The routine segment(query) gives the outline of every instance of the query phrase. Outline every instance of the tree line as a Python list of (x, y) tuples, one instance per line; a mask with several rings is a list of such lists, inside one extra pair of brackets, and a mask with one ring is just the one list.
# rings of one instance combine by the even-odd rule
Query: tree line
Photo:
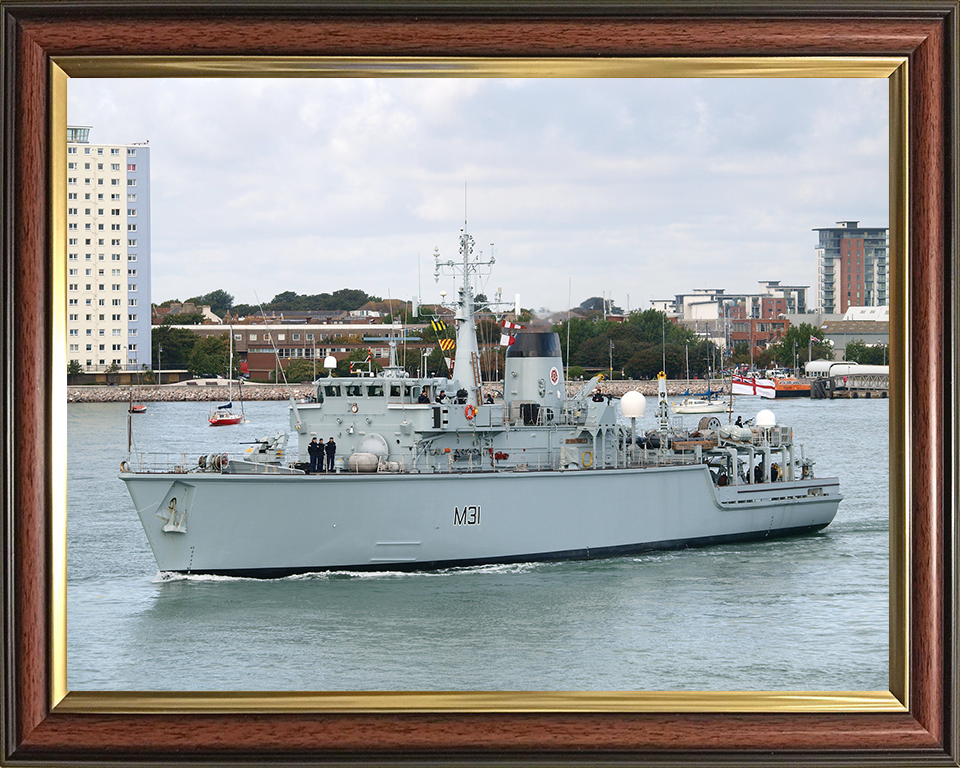
[[(291, 291), (281, 292), (262, 305), (262, 309), (266, 312), (299, 311), (355, 311), (369, 302), (379, 302), (383, 299), (358, 289), (340, 289), (331, 293), (323, 293), (311, 295), (301, 294)], [(234, 296), (222, 289), (218, 289), (205, 294), (189, 298), (182, 302), (178, 299), (168, 299), (156, 305), (160, 307), (168, 307), (175, 303), (192, 303), (197, 306), (208, 305), (213, 313), (222, 319), (228, 312), (236, 316), (244, 316), (260, 313), (261, 305), (243, 304), (234, 304)], [(169, 323), (182, 325), (191, 324), (201, 324), (203, 320), (202, 315), (181, 314), (169, 318)]]
[(702, 378), (735, 366), (750, 365), (758, 369), (802, 367), (810, 358), (832, 360), (839, 351), (846, 360), (867, 364), (887, 364), (890, 351), (886, 345), (869, 346), (861, 340), (852, 341), (843, 351), (836, 350), (822, 336), (818, 328), (808, 323), (792, 325), (780, 340), (751, 354), (747, 342), (738, 342), (726, 353), (712, 341), (698, 337), (691, 329), (674, 323), (662, 311), (651, 310), (631, 312), (623, 323), (606, 320), (599, 313), (593, 317), (571, 319), (553, 326), (559, 336), (565, 359), (572, 372), (580, 374), (590, 371), (612, 371), (615, 378), (650, 379), (662, 370), (672, 379), (691, 377)]

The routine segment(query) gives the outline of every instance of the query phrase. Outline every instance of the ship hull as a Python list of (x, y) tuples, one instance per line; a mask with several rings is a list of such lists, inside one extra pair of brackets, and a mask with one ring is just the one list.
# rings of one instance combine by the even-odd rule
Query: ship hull
[(564, 559), (584, 559), (799, 534), (819, 530), (832, 522), (841, 499), (836, 479), (815, 479), (716, 488), (705, 465), (633, 469), (452, 474), (310, 475), (150, 474), (122, 473), (161, 571), (260, 577), (276, 577), (323, 570), (423, 570), (454, 566)]
[(673, 412), (679, 414), (712, 414), (725, 413), (730, 410), (727, 404), (721, 404), (701, 406), (697, 405), (688, 406), (682, 405), (672, 405)]
[(785, 389), (776, 389), (776, 399), (793, 398), (810, 398), (810, 387), (805, 388)]

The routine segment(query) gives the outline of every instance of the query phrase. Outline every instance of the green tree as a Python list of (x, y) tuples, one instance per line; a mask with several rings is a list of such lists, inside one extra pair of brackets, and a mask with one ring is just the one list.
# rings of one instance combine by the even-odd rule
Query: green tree
[(74, 376), (78, 375), (82, 373), (82, 368), (78, 360), (70, 360), (67, 365), (67, 372), (68, 376)]
[[(307, 360), (303, 358), (291, 360), (284, 369), (287, 381), (291, 383), (296, 382), (308, 381), (312, 382), (314, 379), (314, 364), (312, 360)], [(323, 372), (322, 361), (318, 361), (322, 363), (316, 368), (318, 377)]]
[(178, 369), (187, 369), (191, 352), (199, 337), (193, 331), (161, 325), (154, 328), (152, 332), (152, 359), (157, 361), (158, 369), (162, 366), (163, 370)]
[(833, 351), (831, 346), (821, 337), (819, 329), (808, 323), (800, 323), (789, 328), (782, 339), (772, 347), (774, 351), (774, 359), (779, 363), (791, 369), (794, 365), (794, 354), (800, 366), (808, 361), (811, 347), (811, 339), (816, 339), (812, 345), (813, 359), (833, 359)]
[(847, 344), (844, 353), (844, 360), (866, 365), (885, 365), (889, 363), (889, 349), (887, 345), (880, 344), (874, 345), (867, 345), (863, 340), (857, 339)]
[(844, 359), (851, 362), (862, 363), (867, 355), (868, 348), (863, 340), (857, 339), (848, 343), (844, 352)]
[(295, 311), (299, 309), (300, 299), (306, 297), (300, 297), (296, 292), (290, 291), (286, 291), (274, 296), (266, 307), (272, 310), (280, 310)]
[(215, 375), (224, 375), (228, 372), (229, 340), (226, 333), (218, 335), (212, 335), (198, 338), (190, 353), (188, 361), (188, 369), (194, 376)]
[[(263, 306), (266, 311), (350, 311), (358, 309), (369, 301), (383, 301), (380, 297), (372, 296), (359, 289), (340, 289), (331, 294), (327, 293), (315, 295), (300, 295), (293, 291), (288, 291), (277, 294), (269, 303)], [(237, 305), (245, 308), (249, 305)]]
[(206, 322), (205, 316), (200, 313), (181, 313), (177, 314), (167, 314), (161, 322), (161, 325), (200, 325)]
[[(368, 370), (368, 366), (366, 362), (370, 349), (365, 348), (358, 348), (350, 352), (347, 358), (339, 361), (336, 371), (336, 376), (356, 376), (362, 371), (364, 372)], [(376, 373), (382, 370), (382, 366), (376, 360), (372, 360), (370, 370)], [(353, 373), (350, 372), (350, 363), (355, 363)]]
[(214, 313), (217, 317), (223, 317), (233, 306), (233, 297), (222, 288), (218, 288), (217, 290), (206, 293), (201, 297), (201, 304), (206, 304), (210, 306), (210, 311)]
[(770, 368), (773, 363), (776, 362), (776, 351), (775, 347), (769, 347), (754, 353), (754, 364), (757, 369), (765, 369)]
[(187, 300), (194, 303), (198, 306), (203, 305), (209, 306), (212, 312), (222, 318), (233, 306), (234, 297), (222, 289), (219, 289), (200, 296), (194, 297)]
[(586, 368), (622, 370), (627, 376), (646, 379), (654, 377), (665, 366), (668, 377), (675, 378), (686, 376), (688, 357), (691, 374), (704, 376), (716, 355), (716, 346), (711, 342), (697, 337), (690, 329), (670, 321), (664, 313), (652, 309), (631, 313), (626, 322), (618, 323), (603, 320), (598, 315), (587, 319), (572, 318), (553, 327), (559, 335), (563, 349), (567, 349), (569, 332), (569, 358), (566, 363)]
[(871, 365), (889, 365), (889, 349), (888, 345), (881, 344), (877, 344), (872, 346), (868, 346), (864, 358), (861, 363)]
[(733, 365), (749, 365), (752, 361), (748, 342), (743, 341), (739, 341), (734, 344), (733, 352), (730, 359)]

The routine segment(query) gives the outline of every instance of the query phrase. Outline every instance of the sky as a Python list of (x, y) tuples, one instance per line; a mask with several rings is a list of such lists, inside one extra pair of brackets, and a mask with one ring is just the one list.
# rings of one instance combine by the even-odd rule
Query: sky
[(497, 292), (534, 310), (561, 311), (601, 295), (626, 310), (649, 309), (651, 301), (702, 288), (723, 288), (728, 293), (757, 293), (759, 279), (809, 287), (809, 306), (816, 306), (815, 229), (852, 219), (871, 227), (888, 227), (888, 162), (887, 81), (882, 79), (660, 79), (298, 78), (294, 79), (72, 79), (68, 86), (68, 123), (91, 126), (90, 143), (149, 143), (151, 161), (152, 301), (183, 300), (223, 288), (239, 303), (267, 302), (282, 291), (313, 295), (349, 287), (392, 299), (438, 302), (440, 290), (452, 291), (451, 278), (434, 281), (434, 247), (444, 259), (456, 257), (463, 222), (484, 256), (495, 255), (496, 265), (477, 289), (489, 296)]

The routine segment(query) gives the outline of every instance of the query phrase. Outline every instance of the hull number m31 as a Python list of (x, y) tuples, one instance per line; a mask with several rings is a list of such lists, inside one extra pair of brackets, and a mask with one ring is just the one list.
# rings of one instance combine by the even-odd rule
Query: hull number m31
[(467, 505), (462, 508), (455, 506), (454, 511), (454, 526), (467, 525), (479, 525), (481, 517), (481, 507), (478, 505)]

